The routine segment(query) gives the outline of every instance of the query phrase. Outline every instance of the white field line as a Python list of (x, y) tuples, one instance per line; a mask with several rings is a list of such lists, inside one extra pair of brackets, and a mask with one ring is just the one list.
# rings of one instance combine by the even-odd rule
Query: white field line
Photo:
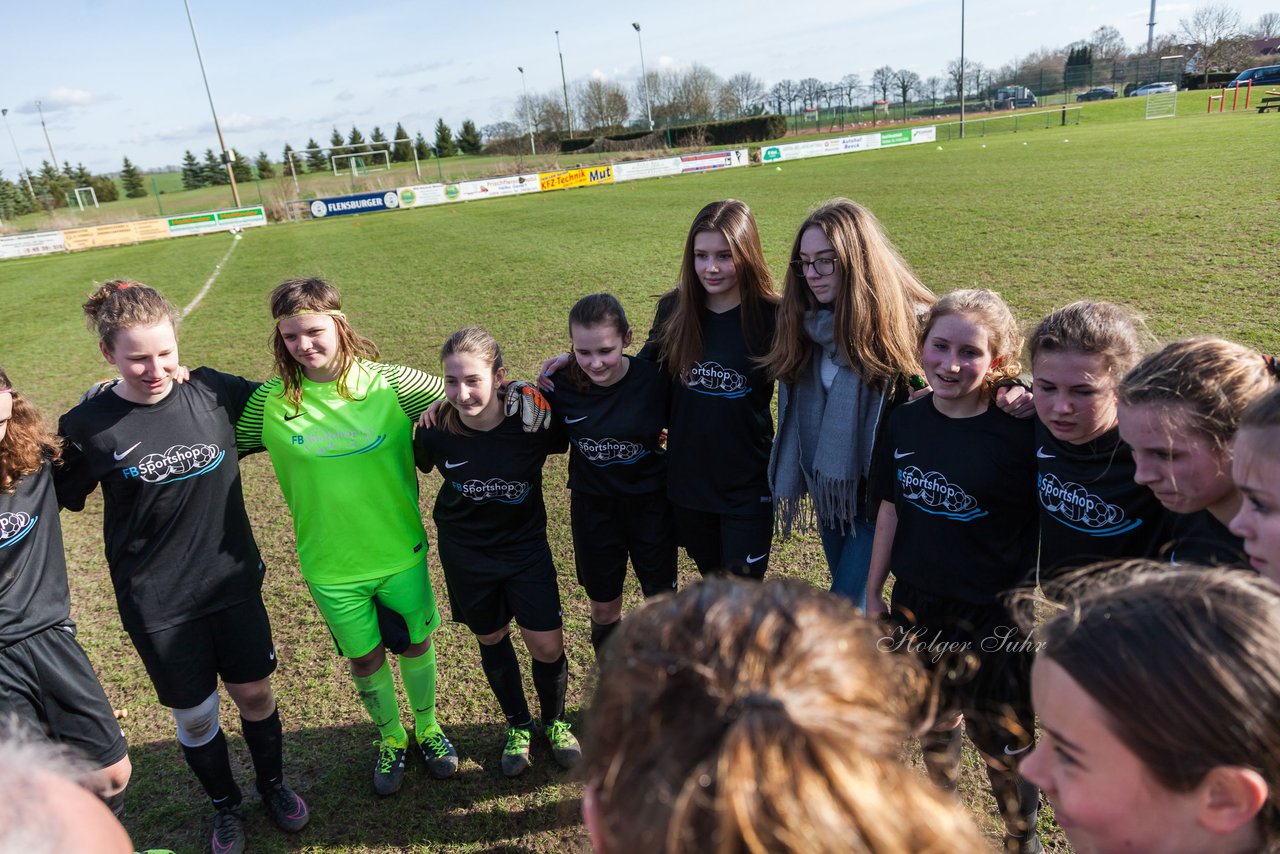
[(185, 319), (198, 305), (210, 290), (218, 277), (222, 269), (236, 248), (240, 241), (233, 237), (230, 246), (201, 289), (190, 302), (181, 310), (179, 320)]

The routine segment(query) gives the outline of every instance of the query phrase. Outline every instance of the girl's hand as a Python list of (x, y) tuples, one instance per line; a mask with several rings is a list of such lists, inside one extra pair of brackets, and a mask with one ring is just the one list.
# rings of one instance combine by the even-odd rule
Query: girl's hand
[(174, 371), (172, 378), (175, 383), (180, 384), (186, 383), (190, 377), (190, 369), (183, 365), (179, 365)]
[(548, 359), (543, 362), (538, 378), (537, 384), (538, 388), (544, 391), (554, 391), (554, 384), (550, 378), (552, 374), (566, 366), (571, 358), (571, 354), (567, 353), (563, 353)]
[(1033, 416), (1035, 412), (1033, 394), (1030, 390), (1019, 384), (999, 385), (996, 390), (996, 403), (999, 409), (1016, 418), (1024, 419)]
[(551, 409), (548, 402), (535, 386), (526, 382), (518, 381), (509, 383), (505, 388), (504, 411), (507, 416), (519, 413), (522, 419), (524, 432), (532, 433), (551, 426)]
[(432, 428), (436, 426), (439, 412), (441, 407), (448, 404), (446, 400), (440, 399), (430, 404), (423, 412), (418, 420), (417, 425), (423, 428)]

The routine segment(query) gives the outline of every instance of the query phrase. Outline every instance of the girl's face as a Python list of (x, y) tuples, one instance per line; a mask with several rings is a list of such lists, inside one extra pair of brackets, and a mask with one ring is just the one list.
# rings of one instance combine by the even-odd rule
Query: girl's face
[(1041, 740), (1019, 768), (1020, 774), (1043, 791), (1053, 806), (1056, 822), (1065, 830), (1076, 854), (1108, 854), (1112, 852), (1187, 852), (1215, 850), (1196, 820), (1202, 795), (1197, 789), (1186, 793), (1171, 791), (1155, 780), (1145, 764), (1111, 731), (1108, 713), (1063, 669), (1050, 658), (1041, 655), (1033, 665), (1032, 690), (1034, 706), (1042, 726)]
[(1231, 476), (1231, 453), (1206, 436), (1190, 428), (1191, 420), (1185, 404), (1144, 403), (1118, 406), (1119, 434), (1131, 447), (1135, 464), (1134, 481), (1148, 487), (1167, 510), (1183, 514), (1209, 509), (1229, 501), (1236, 493)]
[(124, 381), (115, 387), (115, 392), (125, 399), (135, 403), (149, 404), (164, 399), (172, 389), (174, 373), (179, 365), (178, 348), (173, 324), (166, 320), (155, 325), (130, 327), (118, 330), (110, 347), (100, 341), (100, 349), (107, 361), (118, 369)]
[(1115, 380), (1108, 371), (1106, 359), (1100, 354), (1075, 351), (1039, 352), (1033, 364), (1033, 402), (1040, 420), (1058, 440), (1073, 444), (1080, 444), (1096, 438), (1114, 427), (1116, 423)]
[[(821, 228), (817, 226), (809, 226), (801, 235), (797, 259), (804, 265), (803, 276), (815, 299), (822, 305), (829, 305), (834, 301), (840, 285), (841, 270), (835, 249)], [(819, 265), (830, 265), (830, 271), (824, 274), (820, 272), (815, 262)]]
[(494, 370), (491, 363), (486, 359), (472, 353), (454, 353), (444, 358), (443, 363), (445, 390), (447, 398), (467, 423), (471, 423), (499, 418), (502, 410), (502, 402), (497, 390), (504, 376), (504, 369)]
[(613, 323), (600, 323), (588, 326), (572, 324), (570, 328), (573, 353), (578, 365), (595, 385), (608, 387), (616, 383), (624, 376), (628, 368), (628, 363), (623, 354), (624, 349), (630, 345), (632, 337), (631, 329), (620, 335)]
[(0, 442), (3, 442), (7, 434), (8, 426), (12, 417), (13, 407), (13, 398), (11, 392), (0, 393)]
[[(1231, 468), (1233, 481), (1243, 495), (1243, 503), (1229, 525), (1230, 531), (1244, 540), (1244, 548), (1254, 569), (1280, 585), (1280, 460), (1272, 451), (1277, 438), (1267, 436), (1268, 428), (1247, 427), (1239, 431), (1235, 439)], [(3, 418), (3, 403), (0, 401), (0, 418)]]
[(933, 391), (934, 399), (940, 410), (946, 411), (976, 403), (984, 393), (983, 382), (995, 363), (995, 356), (991, 351), (987, 331), (976, 319), (964, 314), (948, 314), (936, 319), (927, 333), (922, 354), (922, 363)]
[(281, 320), (278, 325), (278, 332), (291, 356), (301, 365), (307, 378), (315, 382), (330, 382), (337, 379), (333, 369), (339, 354), (338, 340), (335, 317), (323, 314), (305, 314)]
[(698, 232), (694, 238), (693, 247), (695, 272), (708, 296), (708, 304), (714, 308), (723, 305), (728, 309), (737, 304), (739, 284), (731, 247), (723, 233), (715, 229)]

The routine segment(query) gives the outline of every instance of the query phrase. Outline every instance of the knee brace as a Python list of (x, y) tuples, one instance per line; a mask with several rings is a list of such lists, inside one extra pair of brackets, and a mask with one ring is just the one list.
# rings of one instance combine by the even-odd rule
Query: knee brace
[(190, 708), (171, 710), (176, 721), (178, 739), (181, 744), (187, 747), (200, 747), (210, 742), (219, 733), (219, 694), (216, 690), (198, 705)]

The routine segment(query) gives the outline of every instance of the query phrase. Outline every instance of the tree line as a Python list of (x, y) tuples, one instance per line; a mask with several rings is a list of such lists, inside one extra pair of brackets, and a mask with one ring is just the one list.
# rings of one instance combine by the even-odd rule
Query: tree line
[(99, 203), (118, 200), (122, 189), (126, 198), (140, 198), (148, 195), (143, 173), (125, 156), (119, 178), (119, 185), (113, 175), (93, 174), (81, 163), (74, 166), (67, 162), (60, 168), (44, 160), (38, 173), (29, 170), (11, 182), (0, 173), (0, 219), (7, 219), (41, 210), (50, 211), (75, 204), (75, 190), (89, 188)]

